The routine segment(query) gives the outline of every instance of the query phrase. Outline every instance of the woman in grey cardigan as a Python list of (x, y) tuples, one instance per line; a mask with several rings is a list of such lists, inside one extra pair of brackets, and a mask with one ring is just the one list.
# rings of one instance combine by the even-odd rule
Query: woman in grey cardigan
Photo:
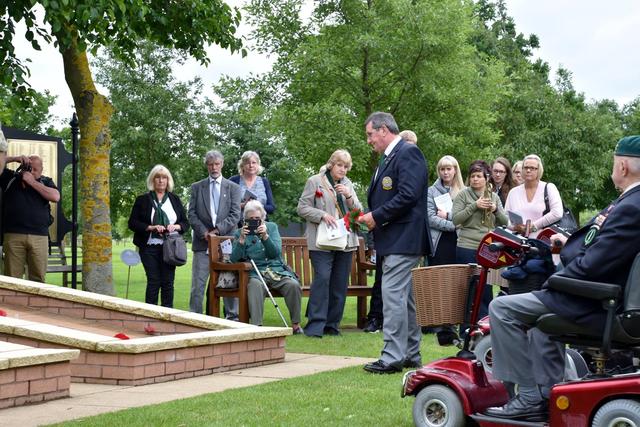
[[(443, 194), (449, 194), (449, 201), (453, 200), (461, 190), (465, 188), (461, 175), (458, 162), (454, 157), (448, 155), (441, 158), (437, 165), (438, 178), (428, 189), (427, 213), (431, 234), (433, 255), (429, 257), (428, 265), (456, 264), (456, 247), (457, 239), (456, 228), (452, 220), (452, 205), (445, 206), (443, 199), (448, 199)], [(438, 203), (435, 198), (439, 198)]]
[(325, 165), (321, 168), (319, 174), (313, 176), (308, 179), (297, 207), (297, 212), (306, 222), (306, 234), (310, 257), (314, 273), (314, 279), (311, 285), (307, 311), (308, 324), (303, 328), (306, 336), (321, 337), (325, 335), (339, 335), (339, 325), (342, 319), (352, 259), (352, 252), (358, 248), (358, 237), (356, 233), (349, 232), (346, 248), (342, 250), (326, 250), (316, 246), (316, 237), (319, 224), (323, 222), (334, 228), (351, 209), (362, 209), (351, 182), (346, 176), (352, 165), (351, 155), (345, 150), (336, 150)]

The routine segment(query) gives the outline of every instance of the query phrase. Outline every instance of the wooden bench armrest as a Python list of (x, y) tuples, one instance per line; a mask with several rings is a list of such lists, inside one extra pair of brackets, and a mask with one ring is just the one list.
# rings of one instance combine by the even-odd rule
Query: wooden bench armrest
[(376, 266), (375, 263), (373, 263), (369, 261), (358, 261), (357, 264), (359, 269), (368, 270), (375, 270)]
[(211, 262), (211, 270), (222, 271), (252, 271), (252, 264), (245, 262), (231, 263), (219, 262)]

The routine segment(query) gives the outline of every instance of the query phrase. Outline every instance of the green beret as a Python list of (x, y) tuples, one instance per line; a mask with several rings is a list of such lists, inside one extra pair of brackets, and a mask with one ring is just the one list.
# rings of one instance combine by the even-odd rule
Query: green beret
[(621, 139), (618, 142), (615, 149), (615, 155), (623, 156), (640, 157), (640, 135), (631, 135), (633, 136), (628, 136)]

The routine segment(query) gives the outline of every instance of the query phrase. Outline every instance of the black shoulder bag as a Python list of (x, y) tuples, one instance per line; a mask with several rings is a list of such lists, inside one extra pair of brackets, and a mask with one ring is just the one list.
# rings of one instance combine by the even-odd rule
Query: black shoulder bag
[[(562, 218), (558, 221), (554, 223), (549, 225), (557, 226), (563, 229), (569, 233), (575, 232), (578, 228), (575, 218), (569, 208), (566, 207), (562, 201), (563, 209), (563, 213)], [(550, 210), (548, 195), (547, 187), (548, 183), (545, 183), (544, 194), (545, 209), (542, 215), (546, 215)]]

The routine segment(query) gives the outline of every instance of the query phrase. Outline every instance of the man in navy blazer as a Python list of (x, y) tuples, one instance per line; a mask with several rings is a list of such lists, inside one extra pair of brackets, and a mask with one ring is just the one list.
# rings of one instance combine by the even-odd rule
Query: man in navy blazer
[[(489, 306), (492, 339), (493, 377), (519, 385), (519, 393), (505, 405), (488, 409), (485, 414), (497, 417), (535, 421), (546, 419), (548, 392), (551, 387), (562, 380), (564, 369), (564, 345), (550, 340), (548, 336), (533, 327), (540, 316), (549, 313), (555, 313), (569, 320), (597, 331), (603, 329), (605, 313), (601, 303), (549, 289), (545, 285), (542, 290), (530, 293), (497, 298)], [(613, 162), (612, 180), (621, 195), (567, 240), (560, 235), (552, 236), (552, 240), (559, 240), (565, 243), (561, 255), (563, 268), (558, 274), (578, 279), (617, 284), (624, 287), (634, 259), (640, 248), (640, 136), (631, 136), (620, 139), (616, 147)], [(525, 331), (529, 329), (529, 338)]]
[(411, 270), (427, 251), (427, 224), (425, 220), (426, 207), (424, 194), (427, 183), (427, 169), (424, 156), (416, 145), (408, 144), (399, 137), (399, 129), (392, 114), (378, 112), (370, 115), (364, 123), (368, 144), (381, 155), (381, 161), (371, 181), (368, 193), (368, 204), (370, 212), (363, 216), (362, 220), (374, 234), (376, 256), (382, 258), (383, 336), (384, 344), (379, 361), (365, 365), (364, 370), (375, 373), (392, 373), (401, 371), (403, 367), (422, 367), (420, 352), (421, 331), (416, 321), (415, 302), (413, 295)]
[[(206, 237), (209, 232), (223, 236), (232, 235), (236, 228), (240, 218), (240, 205), (242, 194), (240, 187), (222, 176), (224, 157), (219, 151), (211, 150), (205, 156), (205, 161), (209, 174), (207, 178), (192, 184), (188, 215), (189, 221), (193, 230), (192, 251), (193, 249), (192, 280), (190, 298), (190, 311), (202, 314), (202, 307), (209, 271), (208, 243)], [(236, 298), (224, 298), (224, 304), (226, 317), (233, 320), (237, 320), (238, 314), (238, 303)]]

